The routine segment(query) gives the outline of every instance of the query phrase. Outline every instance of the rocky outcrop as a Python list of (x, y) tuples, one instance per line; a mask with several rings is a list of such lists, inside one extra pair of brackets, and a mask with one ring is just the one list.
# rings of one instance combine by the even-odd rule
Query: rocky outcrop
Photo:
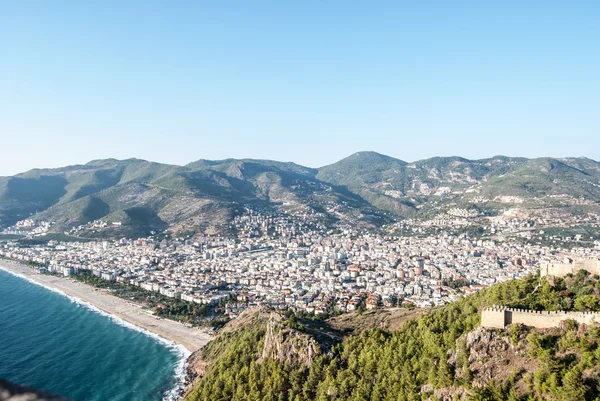
[(209, 363), (202, 358), (201, 350), (195, 352), (188, 358), (187, 363), (188, 361), (186, 376), (186, 382), (188, 387), (194, 384), (199, 378), (203, 377), (209, 364)]
[[(280, 313), (265, 307), (258, 307), (248, 309), (235, 319), (228, 323), (219, 331), (219, 335), (212, 341), (218, 342), (246, 329), (260, 327), (264, 332), (263, 348), (256, 354), (256, 359), (259, 363), (268, 359), (274, 359), (283, 364), (294, 366), (303, 365), (309, 367), (315, 357), (323, 353), (322, 348), (317, 340), (311, 335), (298, 330), (303, 327), (299, 324), (293, 324)], [(215, 357), (211, 352), (205, 352), (210, 346), (195, 352), (189, 357), (186, 380), (187, 385), (182, 399), (206, 373)]]
[(262, 306), (255, 307), (249, 308), (242, 312), (238, 317), (234, 319), (229, 322), (219, 330), (219, 335), (223, 335), (227, 333), (230, 333), (252, 324), (257, 323), (261, 324), (266, 322), (270, 316), (272, 312), (269, 308)]
[(36, 389), (20, 386), (10, 382), (0, 379), (0, 401), (70, 401), (66, 398), (38, 391)]
[[(522, 325), (513, 325), (504, 330), (492, 330), (481, 326), (462, 336), (457, 340), (455, 349), (449, 353), (448, 363), (454, 367), (456, 377), (461, 378), (476, 388), (485, 388), (492, 380), (497, 384), (501, 384), (510, 380), (514, 383), (514, 387), (519, 395), (526, 390), (523, 375), (528, 372), (534, 372), (537, 368), (538, 363), (535, 358), (528, 355), (526, 337), (531, 329)], [(464, 388), (453, 388), (451, 392), (446, 389), (436, 390), (436, 396), (443, 400), (452, 400), (444, 396), (456, 396), (461, 397), (467, 394)]]
[(269, 358), (278, 360), (280, 363), (293, 366), (298, 365), (310, 366), (315, 357), (323, 353), (321, 348), (315, 339), (310, 336), (292, 328), (286, 326), (283, 322), (282, 316), (276, 313), (272, 313), (267, 324), (263, 348), (260, 360)]

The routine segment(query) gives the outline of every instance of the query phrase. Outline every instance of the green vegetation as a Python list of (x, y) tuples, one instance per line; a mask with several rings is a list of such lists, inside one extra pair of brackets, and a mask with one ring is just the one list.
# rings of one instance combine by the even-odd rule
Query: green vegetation
[(50, 241), (61, 242), (88, 242), (91, 240), (85, 238), (70, 236), (65, 234), (55, 233), (51, 233), (41, 236), (29, 238), (23, 238), (18, 241), (22, 245), (41, 245), (46, 244)]
[(20, 239), (24, 237), (23, 235), (11, 234), (0, 234), (0, 241), (11, 241)]
[(532, 232), (531, 238), (520, 238), (521, 242), (540, 246), (561, 247), (559, 248), (571, 249), (575, 247), (588, 247), (590, 248), (594, 246), (594, 241), (600, 240), (600, 227), (586, 226), (579, 226), (575, 228), (551, 227), (546, 227), (542, 230), (542, 234), (537, 231)]
[(79, 281), (97, 288), (109, 289), (115, 296), (141, 303), (151, 309), (156, 315), (177, 321), (194, 324), (200, 324), (206, 321), (212, 312), (208, 306), (180, 300), (173, 298), (167, 297), (155, 291), (149, 291), (133, 285), (118, 282), (108, 281), (93, 275), (91, 271), (87, 270), (81, 270), (78, 274), (71, 276)]
[(580, 159), (560, 160), (548, 158), (539, 158), (525, 161), (505, 174), (491, 178), (482, 187), (484, 193), (490, 195), (513, 195), (525, 197), (568, 194), (572, 196), (598, 199), (600, 195), (600, 188), (589, 183), (593, 176), (597, 182), (598, 176), (597, 168), (598, 163), (588, 159)]
[(566, 325), (566, 331), (560, 334), (540, 334), (533, 330), (527, 337), (528, 354), (539, 362), (539, 366), (533, 375), (533, 393), (545, 399), (549, 399), (565, 401), (576, 400), (596, 400), (598, 396), (598, 366), (600, 366), (600, 349), (598, 345), (600, 341), (600, 328), (594, 327), (584, 331), (579, 330), (576, 322), (572, 321)]
[[(5, 227), (29, 217), (55, 222), (54, 230), (63, 230), (100, 219), (109, 223), (108, 227), (101, 229), (91, 228), (81, 233), (86, 237), (146, 236), (151, 231), (161, 231), (191, 218), (198, 230), (226, 225), (241, 203), (267, 206), (273, 202), (279, 204), (279, 200), (294, 197), (302, 204), (321, 208), (329, 204), (343, 204), (352, 212), (365, 211), (375, 215), (366, 201), (344, 189), (332, 188), (315, 178), (316, 170), (289, 163), (259, 160), (227, 160), (212, 162), (200, 161), (184, 167), (154, 163), (136, 159), (122, 160), (107, 159), (94, 161), (82, 166), (71, 166), (59, 169), (36, 170), (13, 177), (0, 178), (0, 220)], [(111, 222), (121, 222), (120, 227), (111, 226)], [(327, 212), (326, 218), (332, 219), (336, 216)]]
[[(461, 192), (479, 182), (480, 195), (492, 198), (499, 195), (518, 195), (527, 199), (521, 207), (530, 207), (532, 197), (544, 197), (542, 205), (568, 208), (574, 212), (588, 207), (596, 214), (598, 207), (577, 205), (563, 197), (550, 198), (546, 195), (567, 195), (600, 201), (600, 170), (597, 162), (587, 159), (530, 159), (499, 157), (481, 160), (472, 160), (456, 157), (439, 157), (409, 163), (373, 152), (360, 152), (331, 165), (316, 169), (268, 160), (245, 160), (199, 161), (183, 167), (156, 163), (136, 159), (122, 160), (99, 160), (83, 165), (53, 169), (35, 170), (12, 177), (0, 177), (0, 222), (6, 227), (31, 216), (56, 223), (56, 230), (82, 225), (97, 219), (123, 223), (121, 229), (98, 231), (111, 236), (127, 233), (146, 236), (149, 231), (158, 231), (193, 218), (195, 226), (216, 227), (232, 215), (240, 204), (272, 205), (293, 197), (300, 204), (325, 212), (324, 218), (333, 221), (340, 216), (327, 211), (330, 204), (344, 205), (349, 216), (360, 216), (366, 223), (378, 225), (386, 223), (385, 212), (407, 217), (431, 217), (451, 205), (468, 208), (470, 200), (454, 194), (435, 196), (435, 191), (441, 187)], [(491, 201), (481, 206), (481, 212), (498, 213), (508, 205)]]
[[(397, 401), (436, 400), (435, 389), (462, 390), (468, 400), (529, 401), (549, 399), (558, 400), (593, 400), (599, 395), (600, 373), (597, 368), (600, 364), (600, 328), (590, 328), (583, 332), (573, 324), (568, 324), (565, 337), (558, 334), (539, 334), (534, 329), (527, 337), (529, 354), (538, 361), (539, 367), (535, 372), (516, 372), (504, 383), (489, 382), (485, 388), (472, 387), (471, 383), (475, 372), (471, 372), (464, 354), (453, 364), (449, 359), (449, 352), (464, 346), (464, 335), (479, 325), (481, 308), (495, 304), (536, 309), (597, 309), (599, 280), (584, 273), (558, 281), (555, 286), (532, 276), (519, 280), (497, 285), (408, 321), (399, 329), (393, 332), (375, 329), (347, 337), (343, 342), (333, 347), (330, 353), (316, 357), (308, 367), (283, 365), (274, 360), (258, 360), (264, 343), (265, 325), (257, 322), (243, 328), (220, 336), (202, 350), (202, 358), (210, 364), (205, 375), (186, 398), (187, 401), (210, 400), (315, 400), (319, 401), (332, 400), (393, 400)], [(522, 334), (520, 327), (511, 327), (508, 332), (511, 343), (516, 344)], [(522, 380), (528, 386), (521, 386), (518, 393), (514, 385), (515, 380)], [(295, 324), (290, 320), (286, 324)]]

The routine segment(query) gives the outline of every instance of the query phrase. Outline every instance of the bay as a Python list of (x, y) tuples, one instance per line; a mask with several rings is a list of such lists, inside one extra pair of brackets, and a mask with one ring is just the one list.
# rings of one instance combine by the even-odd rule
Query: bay
[(65, 396), (75, 401), (149, 401), (175, 398), (178, 381), (177, 371), (181, 369), (181, 356), (175, 348), (170, 347), (143, 333), (117, 323), (108, 316), (97, 313), (71, 299), (0, 270), (0, 377), (21, 385), (26, 385)]

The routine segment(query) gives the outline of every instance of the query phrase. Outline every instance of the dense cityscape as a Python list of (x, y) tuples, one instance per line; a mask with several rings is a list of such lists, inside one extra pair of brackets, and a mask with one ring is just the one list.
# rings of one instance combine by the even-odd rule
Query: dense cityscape
[[(465, 234), (448, 234), (446, 229), (471, 224), (468, 215), (453, 210), (435, 220), (442, 231), (435, 235), (405, 236), (370, 233), (349, 228), (327, 230), (307, 217), (262, 213), (247, 209), (245, 213), (235, 218), (231, 224), (235, 237), (216, 236), (191, 239), (149, 238), (60, 243), (53, 241), (38, 245), (22, 245), (18, 242), (7, 241), (0, 245), (0, 256), (33, 265), (40, 271), (69, 276), (85, 270), (104, 280), (129, 284), (173, 298), (205, 305), (224, 304), (226, 314), (232, 319), (249, 306), (262, 305), (311, 313), (317, 315), (394, 306), (424, 307), (442, 305), (491, 285), (535, 273), (542, 262), (600, 256), (600, 244), (596, 241), (593, 248), (574, 247), (570, 250), (513, 240), (475, 238)], [(496, 220), (496, 230), (510, 232), (527, 227), (530, 223), (511, 218), (505, 221)], [(42, 232), (50, 223), (26, 221), (13, 229), (28, 229), (34, 234)], [(410, 221), (395, 224), (417, 232), (423, 231), (418, 226), (431, 227), (431, 221), (418, 223)], [(559, 242), (576, 242), (581, 238), (558, 238)], [(574, 222), (562, 222), (566, 226)]]

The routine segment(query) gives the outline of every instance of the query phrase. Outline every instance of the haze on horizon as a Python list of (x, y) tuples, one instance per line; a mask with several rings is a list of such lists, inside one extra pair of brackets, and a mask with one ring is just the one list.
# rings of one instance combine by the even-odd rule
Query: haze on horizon
[(600, 158), (600, 52), (596, 51), (600, 38), (600, 3), (589, 1), (532, 3), (514, 2), (404, 2), (354, 3), (342, 2), (287, 4), (269, 2), (218, 4), (174, 4), (112, 1), (92, 3), (27, 1), (0, 3), (0, 45), (3, 50), (0, 66), (0, 177), (36, 168), (81, 164), (97, 158), (136, 158), (181, 165), (198, 159), (257, 158), (294, 162), (314, 168), (329, 164), (358, 151), (371, 150), (410, 162), (435, 156), (459, 156), (476, 159), (498, 155)]

